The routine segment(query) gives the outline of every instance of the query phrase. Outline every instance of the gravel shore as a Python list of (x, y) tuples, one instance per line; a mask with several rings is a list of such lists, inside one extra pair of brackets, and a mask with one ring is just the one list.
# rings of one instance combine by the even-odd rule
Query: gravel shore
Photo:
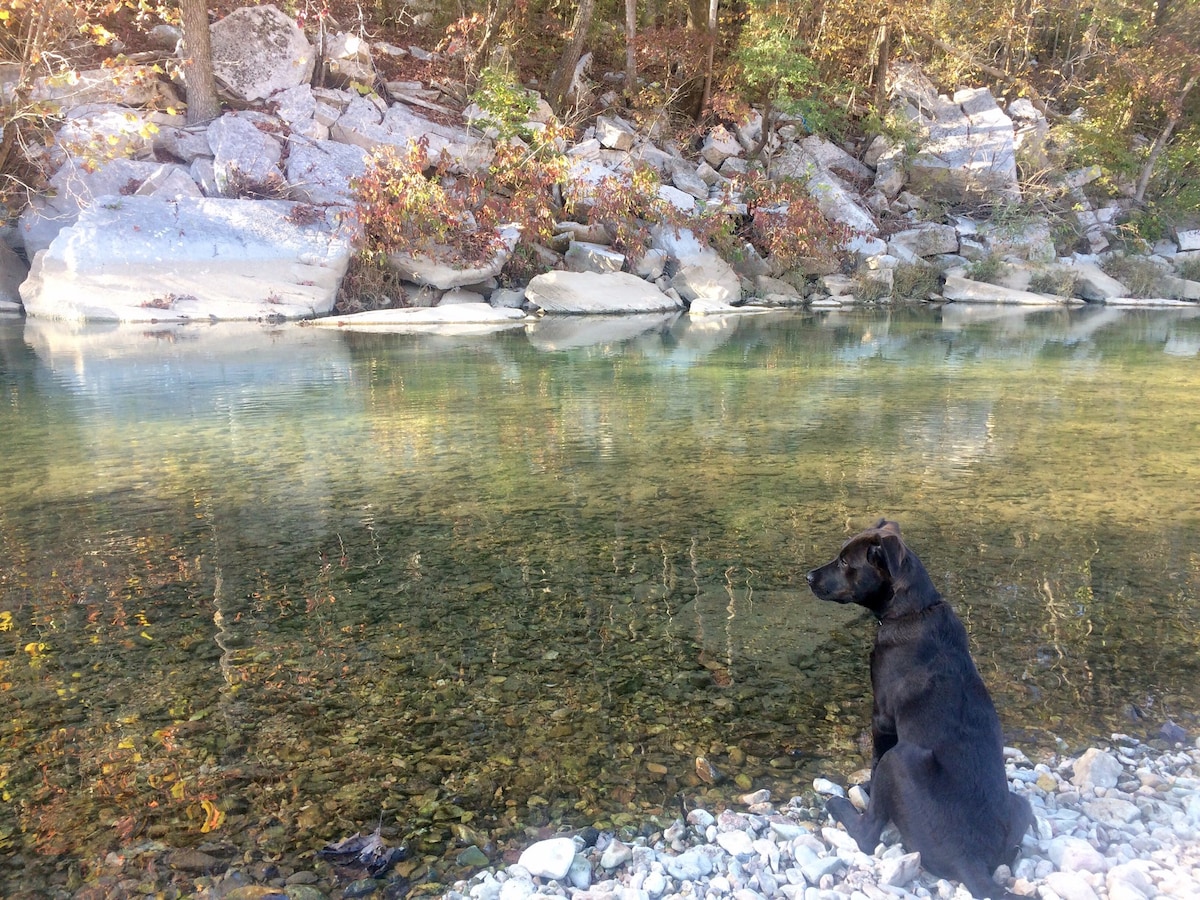
[[(506, 848), (500, 865), (495, 847), (464, 846), (457, 856), (458, 869), (477, 873), (438, 895), (435, 883), (412, 884), (393, 863), (403, 852), (377, 832), (348, 839), (350, 857), (362, 851), (361, 861), (347, 866), (331, 861), (326, 850), (271, 858), (216, 843), (191, 849), (174, 849), (149, 841), (112, 854), (83, 874), (73, 868), (46, 884), (16, 876), (14, 900), (116, 900), (198, 897), (208, 900), (401, 900), (412, 895), (432, 900), (533, 900), (562, 897), (578, 900), (903, 900), (907, 898), (968, 899), (963, 886), (933, 877), (921, 868), (918, 854), (905, 852), (894, 829), (887, 830), (874, 854), (861, 853), (843, 829), (833, 826), (823, 807), (826, 796), (847, 792), (853, 802), (860, 792), (820, 777), (802, 796), (774, 799), (766, 789), (744, 795), (726, 809), (693, 809), (667, 827), (652, 823), (614, 835), (590, 827)], [(995, 876), (1011, 893), (1048, 900), (1142, 900), (1200, 898), (1200, 741), (1184, 743), (1182, 730), (1168, 725), (1167, 735), (1180, 740), (1144, 743), (1123, 734), (1076, 757), (1051, 756), (1033, 762), (1017, 749), (1005, 750), (1010, 787), (1028, 798), (1037, 818), (1011, 871), (1002, 867)]]
[[(568, 897), (578, 900), (774, 900), (889, 900), (936, 897), (942, 900), (964, 900), (971, 895), (960, 885), (932, 877), (919, 867), (919, 854), (905, 852), (892, 828), (872, 856), (861, 852), (843, 829), (832, 827), (822, 810), (820, 794), (840, 794), (844, 788), (826, 779), (816, 779), (813, 794), (776, 803), (765, 790), (743, 796), (741, 809), (695, 810), (663, 831), (627, 842), (593, 831), (535, 842), (524, 850), (518, 863), (501, 870), (487, 868), (443, 895), (443, 900), (529, 900), (535, 896)], [(1050, 900), (1144, 900), (1200, 897), (1200, 745), (1143, 743), (1124, 735), (1114, 735), (1107, 749), (1093, 748), (1076, 758), (1056, 757), (1036, 764), (1018, 750), (1005, 750), (1011, 789), (1029, 798), (1037, 819), (1011, 872), (1002, 866), (995, 877), (1013, 893)]]

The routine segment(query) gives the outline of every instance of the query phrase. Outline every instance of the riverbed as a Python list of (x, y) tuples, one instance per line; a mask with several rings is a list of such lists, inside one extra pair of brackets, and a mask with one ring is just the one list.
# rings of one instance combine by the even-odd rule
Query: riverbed
[(351, 334), (286, 325), (90, 328), (0, 319), (0, 691), (10, 712), (0, 720), (0, 851), (18, 861), (22, 889), (35, 889), (140, 841), (176, 848), (222, 847), (265, 858), (298, 855), (377, 826), (411, 850), (406, 872), (416, 882), (453, 882), (462, 848), (475, 843), (496, 857), (511, 838), (563, 824), (624, 828), (762, 788), (787, 798), (821, 775), (858, 769), (869, 709), (869, 623), (855, 611), (817, 604), (802, 575), (879, 515), (894, 519), (966, 624), (1011, 744), (1026, 752), (1079, 750), (1112, 731), (1151, 737), (1169, 721), (1193, 731), (1200, 681), (1196, 474), (1200, 472), (1200, 320), (1195, 311), (1021, 310), (956, 305), (739, 317), (561, 320), (489, 334)]

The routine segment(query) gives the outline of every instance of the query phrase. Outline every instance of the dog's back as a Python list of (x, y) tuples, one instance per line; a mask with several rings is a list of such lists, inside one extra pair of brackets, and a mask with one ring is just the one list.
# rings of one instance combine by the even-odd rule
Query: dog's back
[(1009, 793), (1003, 759), (1002, 733), (996, 710), (972, 659), (965, 629), (954, 611), (940, 596), (919, 559), (903, 543), (896, 523), (882, 522), (847, 542), (834, 561), (809, 573), (808, 581), (818, 598), (863, 605), (878, 617), (879, 628), (871, 658), (874, 757), (871, 794), (867, 812), (860, 817), (846, 801), (830, 802), (829, 811), (847, 827), (865, 853), (872, 851), (887, 820), (894, 820), (907, 847), (921, 852), (923, 864), (933, 873), (962, 881), (976, 896), (991, 897), (1000, 892), (990, 874), (1001, 863), (1011, 862), (1033, 817), (1027, 801)]

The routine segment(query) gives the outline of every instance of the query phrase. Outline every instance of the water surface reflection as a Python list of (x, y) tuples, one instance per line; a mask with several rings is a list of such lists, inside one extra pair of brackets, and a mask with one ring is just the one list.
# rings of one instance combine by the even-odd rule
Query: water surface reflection
[[(545, 320), (528, 330), (470, 337), (342, 333), (287, 325), (74, 330), (51, 323), (0, 322), (0, 685), (10, 713), (0, 721), (0, 848), (24, 860), (26, 885), (56, 864), (151, 838), (179, 846), (217, 838), (264, 851), (307, 850), (384, 820), (436, 868), (463, 843), (551, 822), (628, 822), (677, 809), (677, 797), (717, 799), (751, 786), (798, 793), (815, 773), (856, 769), (869, 705), (865, 660), (871, 629), (854, 611), (818, 605), (804, 590), (803, 571), (827, 557), (847, 534), (884, 513), (896, 519), (966, 623), (1012, 741), (1031, 751), (1116, 730), (1152, 733), (1169, 717), (1191, 726), (1200, 682), (1196, 475), (1200, 471), (1199, 320), (1192, 311), (1024, 311), (954, 307), (697, 319)], [(730, 780), (712, 787), (696, 778), (694, 757), (706, 755)]]

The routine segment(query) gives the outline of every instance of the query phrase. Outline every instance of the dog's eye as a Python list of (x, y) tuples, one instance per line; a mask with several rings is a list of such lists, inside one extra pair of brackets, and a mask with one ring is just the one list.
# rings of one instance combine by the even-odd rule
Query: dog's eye
[(845, 559), (839, 557), (838, 562), (838, 566), (843, 569), (847, 567), (847, 563)]

